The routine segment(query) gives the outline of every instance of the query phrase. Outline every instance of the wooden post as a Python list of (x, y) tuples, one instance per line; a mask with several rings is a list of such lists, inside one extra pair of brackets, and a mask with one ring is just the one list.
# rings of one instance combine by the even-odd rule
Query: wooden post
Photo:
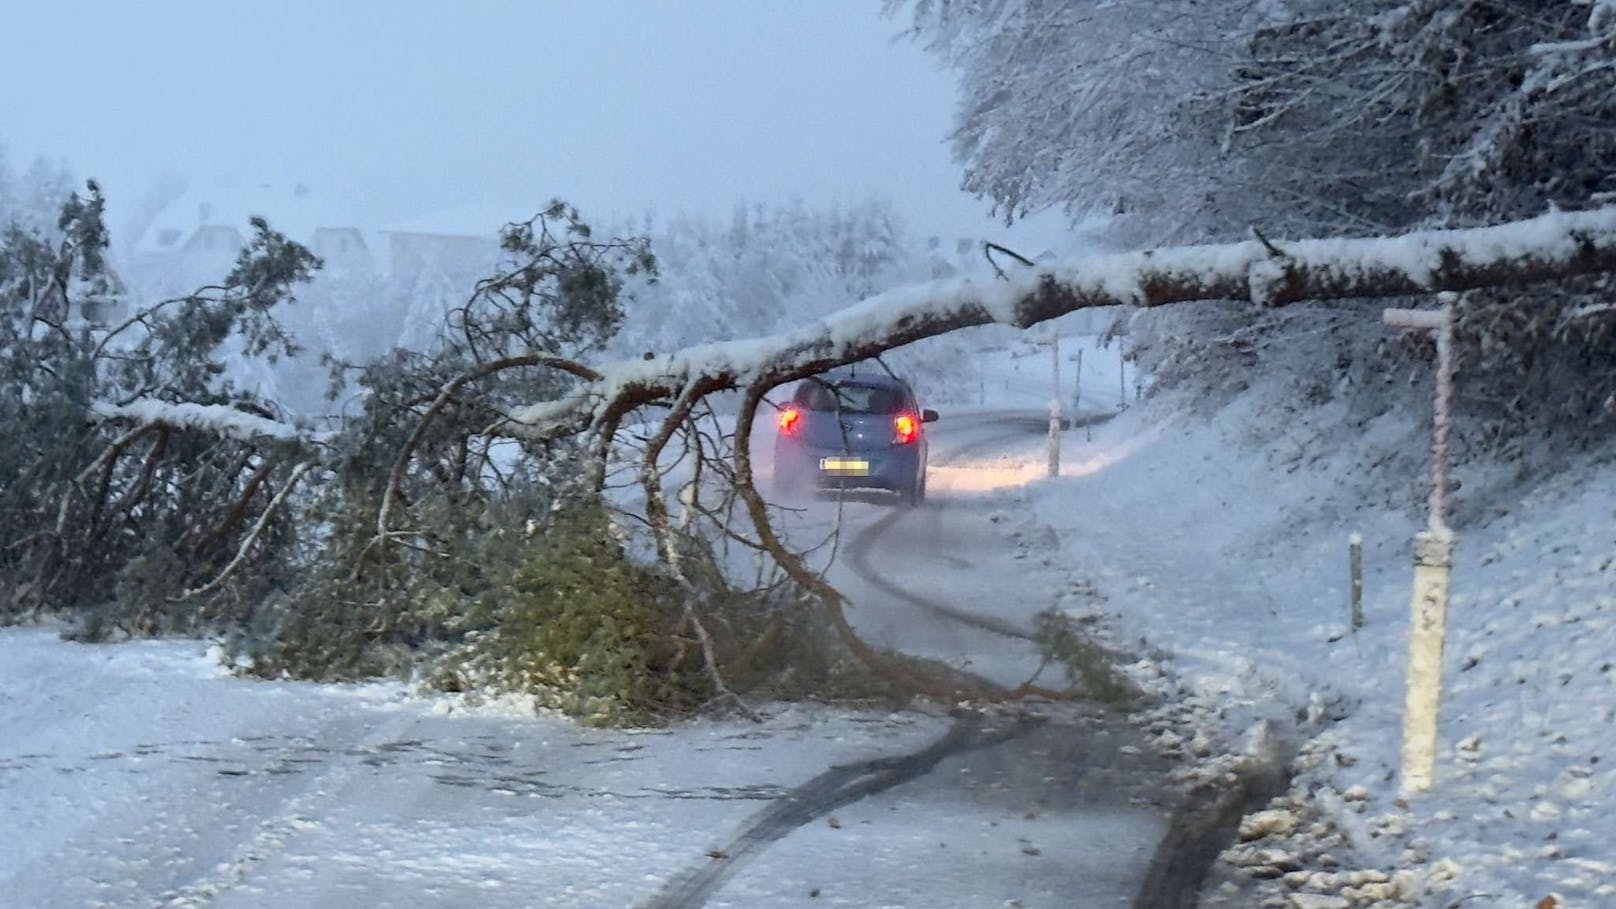
[(1053, 330), (1051, 337), (1053, 390), (1055, 399), (1059, 400), (1060, 394), (1059, 337)]
[(1083, 350), (1080, 348), (1077, 353), (1076, 360), (1076, 367), (1074, 379), (1074, 388), (1073, 407), (1074, 417), (1081, 412), (1081, 386), (1082, 370)]
[(1406, 792), (1425, 792), (1434, 787), (1447, 607), (1455, 536), (1446, 524), (1449, 441), (1452, 415), (1453, 380), (1452, 342), (1453, 312), (1449, 295), (1440, 310), (1384, 310), (1385, 325), (1434, 332), (1437, 346), (1437, 383), (1432, 444), (1432, 468), (1427, 530), (1417, 535), (1414, 544), (1415, 575), (1411, 603), (1411, 628), (1402, 758), (1402, 786)]
[(1059, 475), (1060, 469), (1061, 393), (1059, 375), (1059, 334), (1052, 329), (1050, 342), (1052, 354), (1053, 393), (1050, 403), (1049, 442), (1048, 455), (1048, 476), (1055, 477)]
[(1350, 623), (1353, 631), (1360, 629), (1365, 624), (1362, 606), (1363, 581), (1362, 570), (1362, 536), (1355, 532), (1349, 538), (1350, 584), (1351, 595), (1350, 600)]

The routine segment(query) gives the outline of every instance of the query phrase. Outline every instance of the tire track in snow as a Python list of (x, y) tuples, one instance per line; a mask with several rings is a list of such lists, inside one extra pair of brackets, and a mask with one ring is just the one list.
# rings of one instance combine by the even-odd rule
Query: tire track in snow
[(401, 736), (417, 721), (410, 714), (400, 714), (363, 733), (359, 741), (347, 749), (346, 760), (330, 764), (256, 826), (252, 833), (243, 838), (230, 856), (199, 877), (162, 894), (159, 905), (179, 909), (195, 909), (209, 905), (221, 894), (241, 884), (256, 866), (277, 853), (300, 832), (318, 826), (322, 807), (337, 798), (339, 792), (350, 786), (368, 767), (354, 755), (376, 750), (401, 740)]
[[(919, 595), (891, 581), (870, 563), (870, 554), (878, 540), (916, 510), (904, 509), (895, 511), (858, 530), (848, 550), (848, 565), (861, 580), (885, 594), (947, 619), (998, 635), (1026, 641), (1036, 641), (1036, 634), (1022, 626), (995, 616), (977, 612)], [(983, 426), (989, 431), (968, 441), (950, 447), (940, 459), (942, 465), (957, 466), (955, 462), (981, 451), (1000, 447), (1028, 436), (1048, 432), (1048, 417), (1022, 412), (972, 415), (969, 421)], [(935, 505), (925, 506), (940, 509), (948, 507), (946, 498), (938, 498)], [(967, 560), (959, 560), (965, 568), (975, 567)]]
[(949, 605), (914, 593), (889, 580), (872, 566), (869, 555), (876, 541), (907, 515), (910, 511), (896, 511), (859, 530), (849, 547), (848, 566), (866, 583), (885, 594), (947, 619), (1002, 636), (1031, 641), (1037, 639), (1033, 633), (1012, 622), (996, 617)]
[(1001, 725), (989, 725), (981, 712), (956, 710), (956, 721), (942, 738), (918, 752), (832, 767), (793, 790), (755, 816), (727, 845), (709, 852), (706, 860), (678, 876), (640, 909), (697, 909), (746, 863), (792, 831), (842, 807), (930, 773), (946, 757), (1002, 744), (1037, 729), (1044, 721), (1042, 717), (1022, 716)]
[[(947, 757), (1008, 742), (1043, 725), (1044, 717), (1023, 716), (1000, 726), (988, 726), (982, 713), (957, 710), (955, 723), (940, 740), (913, 754), (834, 766), (788, 793), (755, 816), (729, 843), (708, 853), (708, 857), (671, 881), (640, 909), (691, 909), (702, 906), (738, 871), (774, 843), (799, 828), (839, 808), (926, 775)], [(918, 596), (886, 579), (871, 564), (868, 556), (877, 541), (905, 518), (926, 511), (938, 512), (952, 506), (946, 497), (938, 497), (917, 508), (897, 508), (856, 532), (848, 549), (849, 568), (865, 582), (884, 593), (948, 619), (999, 635), (1032, 642), (1036, 635), (1014, 623)], [(963, 458), (1047, 431), (1047, 417), (1015, 412), (970, 415), (971, 438), (940, 452), (939, 464), (953, 466)], [(945, 560), (964, 571), (976, 567), (969, 560), (950, 557)]]

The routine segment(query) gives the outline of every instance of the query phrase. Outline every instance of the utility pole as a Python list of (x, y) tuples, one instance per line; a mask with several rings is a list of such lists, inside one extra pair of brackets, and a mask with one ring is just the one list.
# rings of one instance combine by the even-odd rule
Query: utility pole
[(1453, 392), (1453, 295), (1444, 293), (1440, 310), (1386, 309), (1382, 315), (1386, 325), (1403, 329), (1429, 331), (1436, 337), (1437, 367), (1432, 444), (1432, 468), (1427, 529), (1414, 537), (1414, 581), (1411, 606), (1412, 620), (1402, 755), (1402, 784), (1406, 792), (1425, 792), (1433, 788), (1449, 587), (1455, 536), (1446, 524), (1449, 446)]

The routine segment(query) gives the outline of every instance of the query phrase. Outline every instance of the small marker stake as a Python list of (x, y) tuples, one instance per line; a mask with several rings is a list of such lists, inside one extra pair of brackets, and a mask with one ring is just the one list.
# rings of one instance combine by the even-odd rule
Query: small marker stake
[(1362, 564), (1362, 535), (1355, 532), (1349, 538), (1351, 606), (1350, 617), (1351, 627), (1354, 632), (1364, 626), (1364, 618), (1362, 604), (1363, 585)]

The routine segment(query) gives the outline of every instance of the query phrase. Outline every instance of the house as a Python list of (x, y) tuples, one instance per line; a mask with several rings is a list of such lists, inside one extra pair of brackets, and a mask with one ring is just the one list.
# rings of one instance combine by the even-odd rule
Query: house
[(144, 285), (184, 290), (201, 282), (216, 282), (226, 275), (251, 237), (251, 217), (263, 217), (271, 228), (304, 245), (323, 260), (325, 275), (362, 274), (379, 269), (374, 238), (368, 239), (353, 218), (320, 201), (302, 184), (287, 190), (264, 184), (226, 185), (187, 190), (159, 211), (135, 242), (127, 257), (129, 273)]
[(380, 231), (387, 239), (391, 272), (395, 279), (409, 280), (431, 274), (455, 281), (473, 282), (490, 274), (501, 257), (500, 238), (502, 229), (510, 223), (524, 222), (546, 208), (505, 203), (462, 206), (443, 210), (385, 226)]

